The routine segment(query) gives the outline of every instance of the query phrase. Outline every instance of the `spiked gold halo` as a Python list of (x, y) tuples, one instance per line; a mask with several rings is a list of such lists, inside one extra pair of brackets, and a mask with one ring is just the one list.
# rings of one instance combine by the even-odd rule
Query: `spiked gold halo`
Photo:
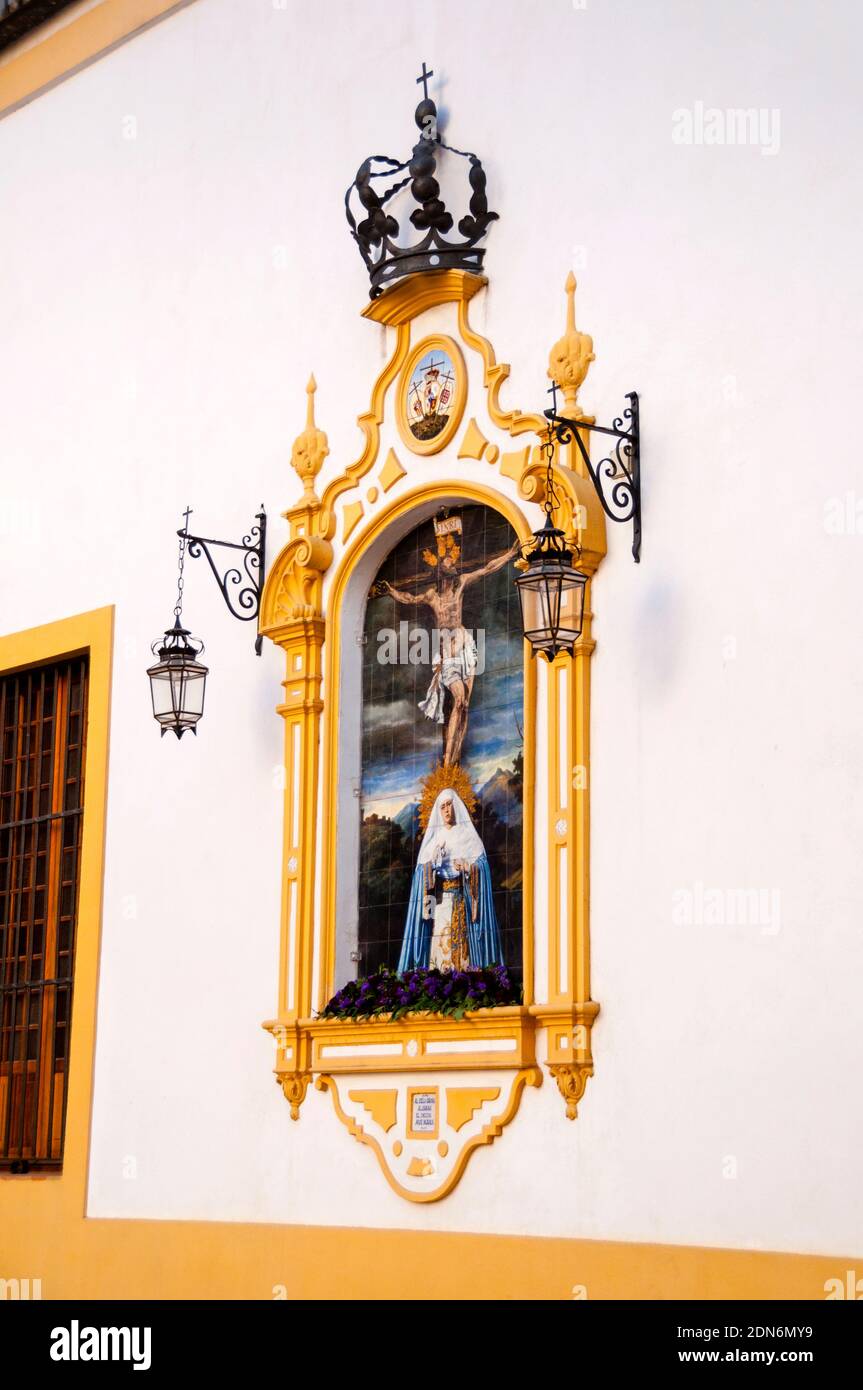
[(456, 793), (461, 799), (472, 819), (476, 808), (477, 799), (466, 771), (458, 764), (440, 763), (421, 781), (422, 791), (419, 804), (419, 820), (421, 832), (425, 832), (436, 800), (441, 791), (450, 790)]

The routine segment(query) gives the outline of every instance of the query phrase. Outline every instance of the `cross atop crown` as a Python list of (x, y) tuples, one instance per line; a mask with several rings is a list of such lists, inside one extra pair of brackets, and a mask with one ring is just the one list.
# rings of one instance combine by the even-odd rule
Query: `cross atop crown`
[(434, 74), (433, 70), (426, 70), (426, 65), (423, 59), (422, 72), (416, 79), (416, 84), (423, 83), (424, 93), (424, 100), (428, 100), (428, 81)]

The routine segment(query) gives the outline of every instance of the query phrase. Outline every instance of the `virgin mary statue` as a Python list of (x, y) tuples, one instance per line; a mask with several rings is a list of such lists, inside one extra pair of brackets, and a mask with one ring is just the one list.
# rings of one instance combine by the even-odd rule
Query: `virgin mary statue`
[(426, 966), (446, 971), (477, 969), (502, 962), (501, 940), (493, 902), (490, 869), (481, 838), (474, 827), (464, 801), (448, 787), (437, 795), (421, 845), (414, 873), (398, 969), (400, 973)]

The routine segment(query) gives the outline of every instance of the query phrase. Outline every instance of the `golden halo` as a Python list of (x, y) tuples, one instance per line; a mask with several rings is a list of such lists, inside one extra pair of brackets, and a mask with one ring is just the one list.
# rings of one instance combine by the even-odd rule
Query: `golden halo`
[(452, 764), (440, 762), (421, 782), (422, 790), (419, 805), (419, 821), (421, 832), (425, 832), (435, 802), (440, 792), (446, 789), (453, 791), (460, 797), (472, 819), (478, 802), (467, 773), (458, 763)]

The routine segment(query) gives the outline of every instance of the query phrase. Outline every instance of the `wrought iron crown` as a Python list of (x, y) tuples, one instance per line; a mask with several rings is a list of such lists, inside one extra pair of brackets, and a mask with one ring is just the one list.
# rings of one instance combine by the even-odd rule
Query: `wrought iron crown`
[[(458, 269), (480, 272), (485, 251), (475, 246), (499, 214), (488, 210), (485, 173), (480, 160), (474, 153), (457, 150), (445, 143), (439, 135), (436, 104), (428, 96), (428, 79), (434, 74), (424, 68), (416, 82), (423, 82), (424, 96), (415, 109), (415, 122), (421, 133), (409, 160), (401, 161), (385, 156), (373, 155), (363, 162), (345, 196), (346, 217), (371, 278), (371, 298), (377, 298), (391, 281), (412, 272)], [(447, 240), (455, 219), (442, 198), (436, 176), (438, 150), (444, 150), (469, 162), (468, 180), (471, 190), (468, 213), (459, 220), (458, 229), (463, 241)], [(408, 219), (421, 237), (411, 245), (398, 244), (399, 223), (386, 208), (391, 199), (407, 186), (417, 205)], [(407, 170), (407, 174), (379, 192), (373, 181), (392, 178)], [(352, 206), (358, 203), (366, 214), (358, 221)]]

